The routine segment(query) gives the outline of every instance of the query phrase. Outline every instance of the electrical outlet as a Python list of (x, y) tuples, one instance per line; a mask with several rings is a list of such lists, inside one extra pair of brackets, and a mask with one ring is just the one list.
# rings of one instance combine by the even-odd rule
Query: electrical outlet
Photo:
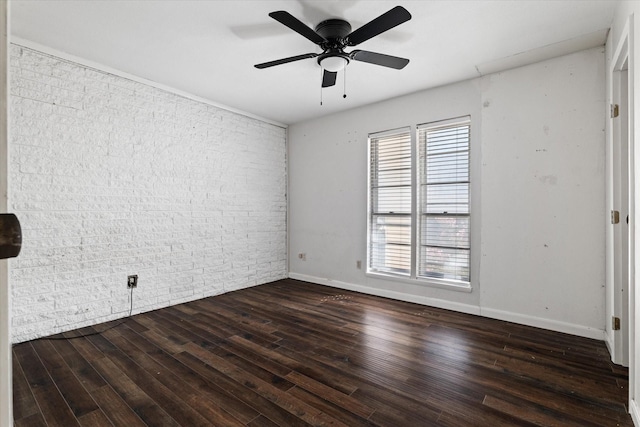
[(127, 288), (136, 288), (137, 286), (138, 275), (129, 275), (127, 279)]
[(356, 265), (357, 269), (361, 269), (362, 268), (362, 264), (361, 260), (357, 260), (356, 263)]
[(303, 261), (306, 261), (306, 253), (299, 253), (298, 256), (299, 259)]

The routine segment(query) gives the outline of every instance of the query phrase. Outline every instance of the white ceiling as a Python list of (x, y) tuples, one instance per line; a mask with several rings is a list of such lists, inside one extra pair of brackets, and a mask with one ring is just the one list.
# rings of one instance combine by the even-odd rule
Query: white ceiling
[[(557, 0), (466, 1), (328, 0), (191, 1), (13, 0), (11, 6), (11, 30), (13, 41), (33, 46), (40, 45), (198, 96), (229, 107), (284, 124), (289, 124), (417, 91), (604, 44), (617, 1)], [(411, 20), (361, 44), (357, 48), (411, 59), (406, 69), (398, 70), (352, 61), (347, 68), (347, 98), (343, 99), (342, 72), (335, 87), (323, 90), (323, 106), (320, 102), (321, 70), (314, 58), (261, 70), (254, 68), (254, 64), (320, 50), (316, 45), (269, 17), (268, 12), (286, 10), (312, 28), (326, 18), (344, 18), (355, 29), (397, 5), (405, 7), (414, 16)]]

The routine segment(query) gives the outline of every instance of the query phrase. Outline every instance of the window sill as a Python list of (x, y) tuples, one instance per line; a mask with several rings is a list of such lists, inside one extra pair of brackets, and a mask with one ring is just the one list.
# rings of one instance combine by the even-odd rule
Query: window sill
[(444, 279), (427, 278), (412, 278), (395, 275), (376, 272), (366, 272), (366, 276), (374, 279), (394, 281), (410, 284), (449, 290), (453, 291), (471, 293), (473, 289), (470, 283)]

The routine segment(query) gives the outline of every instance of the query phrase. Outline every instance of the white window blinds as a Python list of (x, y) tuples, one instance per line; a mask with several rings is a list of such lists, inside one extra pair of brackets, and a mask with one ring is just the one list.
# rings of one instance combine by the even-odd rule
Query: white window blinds
[(470, 138), (470, 125), (468, 118), (463, 121), (430, 124), (418, 126), (420, 191), (419, 192), (419, 239), (417, 276), (421, 277), (438, 278), (469, 282), (470, 247), (469, 170)]
[(409, 128), (395, 132), (370, 135), (369, 224), (369, 271), (407, 275), (411, 274), (412, 232), (412, 159), (411, 134)]
[(367, 272), (435, 284), (439, 286), (450, 285), (470, 289), (470, 117), (455, 119), (419, 125), (414, 130), (407, 128), (369, 135), (368, 256)]

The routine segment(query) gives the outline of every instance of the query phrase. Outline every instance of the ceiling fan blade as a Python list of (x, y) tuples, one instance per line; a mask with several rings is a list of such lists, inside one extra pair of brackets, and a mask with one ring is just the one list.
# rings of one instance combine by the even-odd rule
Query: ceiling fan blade
[(358, 50), (354, 50), (349, 55), (351, 59), (358, 61), (364, 62), (396, 69), (402, 69), (410, 62), (409, 59), (402, 58), (378, 53), (368, 51)]
[(397, 6), (354, 31), (346, 37), (347, 45), (354, 46), (363, 42), (388, 30), (411, 19), (411, 14), (404, 8), (400, 6)]
[(257, 69), (262, 69), (274, 66), (288, 63), (300, 60), (314, 58), (319, 55), (316, 53), (309, 53), (286, 58), (281, 59), (267, 62), (254, 65)]
[(324, 70), (322, 82), (322, 88), (333, 86), (334, 86), (336, 82), (337, 72), (333, 72), (325, 70)]
[(312, 29), (299, 20), (289, 13), (285, 11), (276, 11), (269, 14), (269, 16), (291, 29), (296, 32), (300, 34), (311, 41), (316, 44), (320, 44), (326, 42), (325, 38), (321, 36)]

